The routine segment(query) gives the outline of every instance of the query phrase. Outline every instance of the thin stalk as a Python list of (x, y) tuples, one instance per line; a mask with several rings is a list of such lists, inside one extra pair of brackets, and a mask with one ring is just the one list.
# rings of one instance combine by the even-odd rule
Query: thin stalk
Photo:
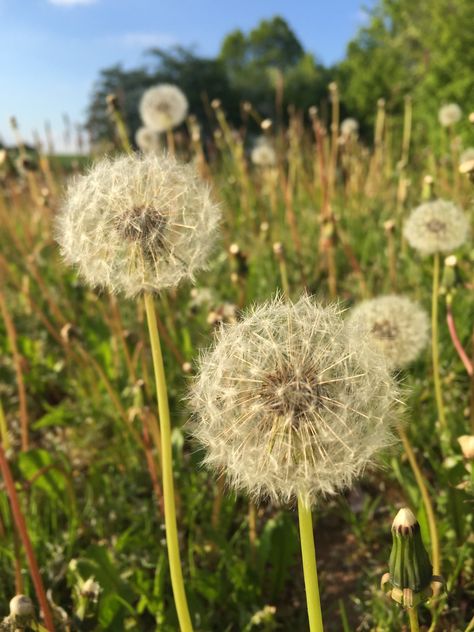
[(474, 630), (474, 615), (473, 617), (469, 623), (465, 630), (465, 632), (472, 632), (470, 631)]
[(311, 510), (299, 494), (298, 499), (298, 511), (300, 536), (306, 596), (310, 632), (323, 632), (323, 625), (320, 601), (315, 549)]
[(46, 626), (49, 632), (54, 632), (55, 630), (50, 608), (47, 600), (43, 582), (40, 574), (38, 565), (28, 532), (24, 516), (21, 510), (20, 505), (13, 478), (3, 447), (0, 442), (0, 468), (4, 480), (5, 486), (10, 503), (15, 525), (24, 547), (32, 580), (34, 585), (36, 594), (41, 608)]
[(160, 422), (162, 461), (162, 479), (164, 500), (166, 536), (171, 579), (175, 603), (181, 632), (192, 632), (193, 629), (189, 612), (182, 573), (179, 547), (174, 490), (172, 459), (171, 428), (169, 407), (166, 381), (153, 297), (150, 293), (145, 293), (144, 299), (151, 345), (158, 401), (158, 410)]
[(420, 628), (419, 629), (418, 613), (417, 608), (408, 608), (407, 610), (409, 619), (410, 627), (410, 631), (413, 632), (419, 632)]
[(7, 305), (6, 298), (0, 290), (0, 310), (2, 314), (6, 329), (12, 353), (15, 368), (18, 392), (19, 412), (21, 435), (21, 448), (23, 452), (29, 449), (29, 425), (27, 401), (26, 389), (23, 375), (22, 364), (22, 358), (18, 347), (16, 330)]
[(469, 376), (473, 376), (473, 365), (471, 361), (463, 347), (458, 335), (452, 309), (452, 297), (451, 293), (446, 293), (446, 318), (449, 332), (454, 346)]
[(398, 424), (397, 429), (414, 475), (422, 498), (428, 521), (430, 535), (432, 555), (433, 571), (434, 575), (441, 575), (441, 559), (439, 537), (434, 510), (424, 478), (416, 459), (414, 451), (402, 425)]
[(439, 253), (435, 253), (434, 257), (433, 268), (432, 304), (432, 352), (433, 374), (436, 402), (439, 421), (442, 429), (445, 430), (447, 426), (444, 408), (440, 375), (439, 364), (438, 329), (438, 303), (439, 285), (440, 263), (440, 257)]

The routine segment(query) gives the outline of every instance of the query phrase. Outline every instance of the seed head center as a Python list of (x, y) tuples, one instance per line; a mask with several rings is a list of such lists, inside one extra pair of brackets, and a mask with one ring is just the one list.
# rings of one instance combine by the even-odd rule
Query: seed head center
[(384, 340), (392, 340), (396, 339), (399, 333), (398, 327), (392, 322), (386, 319), (375, 322), (372, 328), (372, 333), (378, 338)]
[(440, 233), (446, 229), (446, 224), (443, 222), (437, 219), (432, 219), (427, 223), (427, 227), (431, 232), (436, 233)]

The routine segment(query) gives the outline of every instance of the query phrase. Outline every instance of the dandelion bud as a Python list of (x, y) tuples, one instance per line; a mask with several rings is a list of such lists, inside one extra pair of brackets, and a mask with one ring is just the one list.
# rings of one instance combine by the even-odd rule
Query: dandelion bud
[(421, 538), (420, 526), (411, 510), (407, 508), (401, 508), (395, 518), (392, 525), (392, 549), (389, 562), (389, 572), (382, 577), (381, 584), (382, 588), (392, 599), (406, 608), (413, 608), (426, 601), (433, 595), (433, 584), (442, 585), (442, 579), (432, 574), (432, 566)]
[(211, 101), (211, 107), (215, 110), (219, 109), (221, 106), (221, 100), (216, 98)]
[(394, 232), (396, 227), (396, 222), (392, 219), (388, 219), (390, 220), (385, 221), (383, 227), (384, 225), (384, 230), (388, 233), (392, 233)]
[(280, 242), (275, 242), (273, 245), (273, 251), (276, 257), (279, 258), (283, 255), (284, 250), (283, 248), (283, 244)]
[(161, 148), (161, 144), (160, 137), (159, 133), (146, 127), (140, 127), (137, 131), (135, 135), (135, 140), (136, 144), (141, 151), (145, 153), (152, 152), (158, 152)]
[(10, 616), (14, 619), (15, 623), (18, 619), (26, 622), (34, 616), (34, 607), (32, 602), (30, 598), (24, 595), (17, 595), (12, 598), (9, 604), (10, 610)]
[(182, 91), (176, 86), (171, 84), (160, 84), (145, 91), (141, 99), (139, 107), (140, 114), (145, 126), (157, 132), (164, 132), (170, 130), (179, 125), (183, 122), (187, 114), (188, 108), (188, 102), (186, 97)]
[(353, 481), (373, 460), (376, 453), (392, 442), (392, 410), (396, 388), (383, 360), (366, 338), (345, 322), (337, 305), (323, 307), (306, 295), (294, 304), (279, 297), (248, 312), (244, 318), (218, 330), (216, 346), (201, 356), (199, 370), (191, 397), (191, 405), (195, 413), (193, 434), (206, 451), (205, 462), (218, 471), (225, 471), (231, 484), (258, 499), (268, 497), (277, 502), (291, 502), (300, 494), (307, 505), (314, 505), (322, 497), (333, 494), (351, 485)]
[(100, 584), (94, 580), (94, 577), (90, 577), (83, 583), (80, 589), (80, 595), (93, 602), (97, 602), (101, 589)]
[(424, 255), (430, 255), (439, 252), (449, 252), (464, 244), (468, 236), (469, 224), (467, 216), (453, 202), (439, 199), (423, 203), (412, 211), (404, 226), (404, 235), (410, 245)]
[(240, 250), (238, 244), (234, 243), (229, 247), (229, 252), (232, 256), (236, 256), (239, 254)]
[(468, 460), (474, 460), (474, 435), (463, 435), (458, 438), (458, 443), (459, 443), (464, 457)]
[(192, 371), (192, 364), (189, 362), (184, 362), (182, 365), (182, 369), (185, 374), (190, 374)]
[(383, 109), (385, 106), (385, 99), (383, 98), (379, 98), (377, 102), (377, 106), (379, 109)]
[(272, 127), (273, 123), (271, 119), (267, 118), (263, 120), (262, 121), (260, 125), (260, 126), (263, 131), (267, 131), (268, 130)]
[(117, 111), (118, 107), (118, 98), (116, 94), (112, 93), (111, 93), (106, 96), (106, 101), (109, 111), (112, 112)]
[(100, 160), (86, 175), (76, 178), (68, 187), (65, 201), (56, 221), (56, 234), (64, 259), (76, 267), (84, 280), (94, 287), (106, 287), (113, 292), (122, 292), (130, 298), (146, 291), (156, 291), (175, 286), (185, 278), (193, 278), (196, 271), (205, 266), (220, 217), (219, 207), (211, 200), (209, 189), (192, 166), (180, 163), (170, 156), (147, 154)]
[(311, 119), (315, 119), (316, 118), (318, 113), (318, 109), (317, 107), (313, 105), (308, 108), (308, 113)]

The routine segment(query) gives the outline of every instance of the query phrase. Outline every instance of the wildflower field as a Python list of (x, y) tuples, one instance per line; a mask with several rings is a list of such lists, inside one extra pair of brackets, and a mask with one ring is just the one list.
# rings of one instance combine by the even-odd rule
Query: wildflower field
[(407, 93), (400, 125), (395, 125), (383, 98), (374, 101), (373, 129), (362, 135), (356, 118), (341, 117), (339, 87), (334, 81), (328, 85), (327, 109), (292, 107), (268, 119), (250, 101), (241, 101), (238, 124), (233, 123), (220, 100), (210, 97), (206, 122), (195, 116), (179, 86), (163, 83), (148, 89), (134, 102), (143, 127), (129, 130), (118, 96), (111, 93), (101, 104), (112, 128), (105, 152), (95, 144), (89, 154), (65, 158), (25, 144), (15, 119), (16, 147), (0, 150), (0, 607), (1, 630), (159, 630), (165, 632), (335, 631), (393, 631), (468, 632), (474, 629), (473, 494), (474, 424), (474, 297), (472, 219), (474, 119), (466, 104), (440, 102), (434, 144), (413, 134), (417, 114)]

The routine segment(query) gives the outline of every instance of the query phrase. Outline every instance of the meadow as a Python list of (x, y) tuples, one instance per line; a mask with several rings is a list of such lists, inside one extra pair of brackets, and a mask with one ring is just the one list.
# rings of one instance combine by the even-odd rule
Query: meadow
[[(324, 627), (328, 632), (421, 630), (454, 632), (474, 630), (473, 500), (474, 359), (472, 247), (468, 232), (457, 248), (447, 242), (426, 254), (411, 246), (405, 229), (413, 209), (440, 199), (450, 201), (472, 220), (473, 157), (457, 133), (472, 134), (467, 112), (439, 127), (439, 142), (433, 146), (412, 138), (412, 101), (406, 97), (402, 128), (395, 127), (382, 99), (377, 102), (374, 129), (369, 138), (359, 137), (356, 122), (340, 124), (338, 85), (330, 84), (330, 110), (322, 116), (314, 106), (307, 113), (294, 108), (277, 120), (264, 119), (249, 101), (241, 104), (241, 124), (234, 129), (219, 101), (212, 101), (208, 123), (214, 134), (206, 135), (193, 115), (136, 139), (147, 156), (167, 151), (194, 168), (223, 215), (205, 267), (190, 281), (152, 294), (164, 359), (171, 416), (171, 440), (179, 547), (186, 594), (194, 630), (205, 632), (308, 630), (308, 623), (295, 498), (281, 504), (264, 493), (256, 500), (228, 485), (224, 466), (220, 474), (203, 466), (205, 448), (191, 436), (189, 392), (203, 366), (197, 360), (223, 326), (236, 328), (251, 308), (279, 295), (295, 304), (305, 292), (322, 306), (337, 300), (345, 320), (353, 308), (379, 296), (396, 295), (414, 300), (432, 324), (408, 345), (409, 361), (393, 362), (393, 379), (399, 386), (393, 441), (348, 489), (336, 494), (318, 494), (312, 511)], [(166, 548), (163, 456), (146, 305), (140, 300), (88, 287), (59, 254), (57, 218), (66, 203), (66, 186), (103, 157), (96, 150), (79, 162), (25, 147), (17, 127), (17, 149), (1, 153), (0, 224), (0, 421), (2, 482), (0, 486), (0, 615), (6, 618), (0, 629), (54, 629), (40, 615), (40, 575), (55, 630), (179, 630)], [(420, 525), (422, 539), (443, 585), (438, 594), (418, 605), (419, 629), (402, 606), (383, 592), (380, 579), (389, 569), (393, 519), (401, 507), (410, 507)], [(110, 139), (109, 156), (139, 155), (113, 95), (107, 106), (117, 134)], [(9, 601), (18, 593), (32, 597), (36, 615), (22, 622), (9, 619)], [(389, 339), (401, 353), (404, 313), (393, 307)]]

